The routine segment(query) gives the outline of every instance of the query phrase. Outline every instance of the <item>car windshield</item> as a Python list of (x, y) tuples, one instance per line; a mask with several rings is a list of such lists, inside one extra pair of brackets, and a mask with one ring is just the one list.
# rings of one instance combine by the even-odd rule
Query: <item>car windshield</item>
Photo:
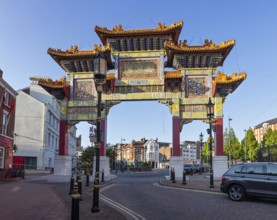
[(190, 164), (185, 164), (184, 167), (192, 167), (192, 165)]

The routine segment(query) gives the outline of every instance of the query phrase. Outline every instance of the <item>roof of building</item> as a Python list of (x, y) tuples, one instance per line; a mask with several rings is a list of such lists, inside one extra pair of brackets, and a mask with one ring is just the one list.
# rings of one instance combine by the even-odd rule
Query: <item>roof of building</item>
[(66, 81), (66, 77), (65, 76), (55, 81), (51, 80), (53, 79), (38, 78), (34, 77), (30, 77), (30, 80), (36, 80), (38, 84), (39, 85), (48, 87), (52, 88), (56, 88), (58, 89), (63, 88), (67, 86), (70, 86), (70, 82), (68, 81)]
[(4, 80), (3, 76), (3, 72), (0, 68), (0, 87), (4, 88), (5, 90), (10, 92), (10, 96), (11, 95), (15, 97), (17, 95), (18, 95), (17, 91), (15, 91), (15, 89), (8, 83)]
[(93, 49), (89, 50), (79, 50), (77, 45), (72, 46), (69, 50), (62, 51), (61, 49), (55, 49), (49, 48), (47, 52), (66, 72), (86, 72), (93, 71), (93, 61), (96, 56), (101, 52), (104, 54), (107, 60), (107, 65), (108, 69), (113, 69), (114, 67), (113, 63), (112, 62), (110, 52), (110, 48), (109, 44), (105, 45), (104, 47), (100, 45), (99, 46), (95, 44)]
[(260, 123), (253, 128), (256, 129), (263, 127), (264, 124), (272, 125), (273, 124), (277, 124), (277, 118), (273, 118), (273, 119), (268, 120), (261, 123)]
[(98, 35), (104, 45), (107, 43), (107, 39), (112, 38), (123, 38), (130, 37), (128, 38), (147, 37), (157, 37), (161, 36), (170, 35), (172, 39), (172, 41), (176, 43), (178, 42), (178, 38), (181, 31), (183, 25), (183, 21), (179, 21), (179, 22), (169, 25), (171, 26), (166, 26), (165, 24), (159, 23), (158, 24), (157, 28), (148, 29), (132, 30), (123, 30), (122, 25), (117, 25), (111, 30), (108, 29), (104, 27), (95, 26), (95, 31)]
[(215, 95), (220, 95), (221, 97), (225, 97), (229, 94), (235, 91), (242, 82), (247, 78), (247, 74), (245, 72), (239, 73), (234, 73), (229, 76), (220, 71), (218, 71), (217, 76), (214, 76), (213, 79), (214, 87), (214, 91)]
[(225, 74), (223, 73), (225, 72), (218, 71), (217, 76), (215, 76), (213, 77), (213, 81), (217, 83), (215, 84), (227, 84), (234, 83), (242, 81), (246, 79), (247, 75), (245, 72), (240, 73), (236, 74), (238, 73), (233, 73), (232, 75), (228, 76)]
[(235, 45), (235, 40), (231, 40), (222, 42), (218, 44), (213, 43), (213, 42), (206, 39), (203, 45), (197, 46), (189, 46), (186, 40), (181, 41), (177, 44), (171, 41), (167, 41), (163, 44), (167, 54), (167, 61), (165, 65), (167, 67), (171, 67), (180, 68), (174, 64), (174, 60), (177, 54), (180, 59), (184, 60), (180, 67), (184, 68), (193, 67), (211, 67), (222, 66), (225, 59)]

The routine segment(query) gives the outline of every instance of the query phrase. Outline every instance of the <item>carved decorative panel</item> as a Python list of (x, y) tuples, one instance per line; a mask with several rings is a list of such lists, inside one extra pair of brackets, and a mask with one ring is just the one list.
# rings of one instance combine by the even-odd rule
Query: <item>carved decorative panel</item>
[(66, 113), (71, 114), (90, 114), (92, 113), (97, 114), (97, 108), (96, 106), (94, 107), (84, 107), (72, 108), (68, 108), (68, 112)]
[(205, 77), (188, 77), (186, 78), (187, 82), (187, 93), (189, 97), (194, 96), (204, 96), (207, 90), (205, 79)]
[(97, 95), (95, 87), (93, 80), (76, 80), (74, 85), (75, 87), (74, 89), (75, 93), (74, 97), (78, 99), (90, 99), (96, 97)]
[(206, 112), (206, 106), (204, 105), (184, 105), (186, 106), (181, 106), (181, 111), (184, 112)]
[(121, 61), (120, 63), (120, 67), (122, 79), (129, 79), (136, 78), (134, 79), (141, 78), (151, 78), (158, 77), (158, 60), (148, 60), (134, 59), (136, 60), (131, 60)]

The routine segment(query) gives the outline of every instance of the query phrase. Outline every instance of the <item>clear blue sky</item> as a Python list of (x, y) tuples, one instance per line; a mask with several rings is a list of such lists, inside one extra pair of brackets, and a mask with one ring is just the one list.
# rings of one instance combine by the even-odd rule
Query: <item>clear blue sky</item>
[[(190, 45), (201, 45), (205, 39), (212, 39), (216, 44), (234, 38), (237, 44), (227, 58), (222, 68), (217, 69), (229, 74), (244, 71), (248, 74), (247, 80), (240, 85), (235, 92), (227, 97), (224, 106), (224, 127), (228, 127), (228, 115), (232, 118), (231, 125), (240, 141), (244, 136), (244, 129), (254, 126), (263, 121), (277, 117), (277, 73), (276, 69), (277, 59), (277, 1), (273, 0), (264, 1), (260, 0), (208, 1), (204, 0), (192, 1), (166, 1), (134, 0), (100, 1), (80, 0), (76, 1), (62, 0), (49, 0), (45, 1), (31, 0), (20, 1), (16, 0), (0, 0), (0, 67), (4, 72), (4, 79), (17, 90), (30, 85), (29, 77), (35, 75), (46, 75), (55, 80), (67, 75), (47, 53), (49, 47), (65, 50), (69, 49), (71, 45), (77, 44), (81, 50), (91, 49), (95, 43), (100, 44), (100, 40), (94, 31), (95, 24), (110, 29), (121, 23), (124, 29), (132, 29), (155, 28), (159, 21), (168, 25), (183, 20), (184, 24), (179, 40), (187, 39)], [(108, 118), (108, 143), (119, 143), (122, 136), (128, 142), (134, 139), (158, 137), (160, 141), (172, 142), (172, 121), (168, 108), (156, 102), (129, 102), (119, 104), (111, 109)], [(204, 135), (206, 141), (208, 125), (200, 121), (196, 121), (183, 127), (180, 140), (198, 140), (201, 131)], [(88, 124), (82, 122), (78, 127), (78, 133), (84, 137), (82, 144), (86, 147), (89, 143), (88, 138)]]

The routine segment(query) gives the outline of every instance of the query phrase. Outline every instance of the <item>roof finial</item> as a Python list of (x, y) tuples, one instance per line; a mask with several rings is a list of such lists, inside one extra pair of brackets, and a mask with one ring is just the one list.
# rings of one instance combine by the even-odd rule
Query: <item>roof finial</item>
[(167, 28), (168, 27), (164, 24), (166, 23), (160, 23), (159, 21), (158, 26), (158, 28), (156, 29), (162, 30)]
[(112, 29), (112, 31), (117, 32), (123, 31), (122, 26), (121, 24), (117, 25)]
[(76, 45), (75, 45), (71, 46), (72, 47), (68, 50), (66, 51), (70, 53), (74, 53), (78, 52), (78, 46)]

